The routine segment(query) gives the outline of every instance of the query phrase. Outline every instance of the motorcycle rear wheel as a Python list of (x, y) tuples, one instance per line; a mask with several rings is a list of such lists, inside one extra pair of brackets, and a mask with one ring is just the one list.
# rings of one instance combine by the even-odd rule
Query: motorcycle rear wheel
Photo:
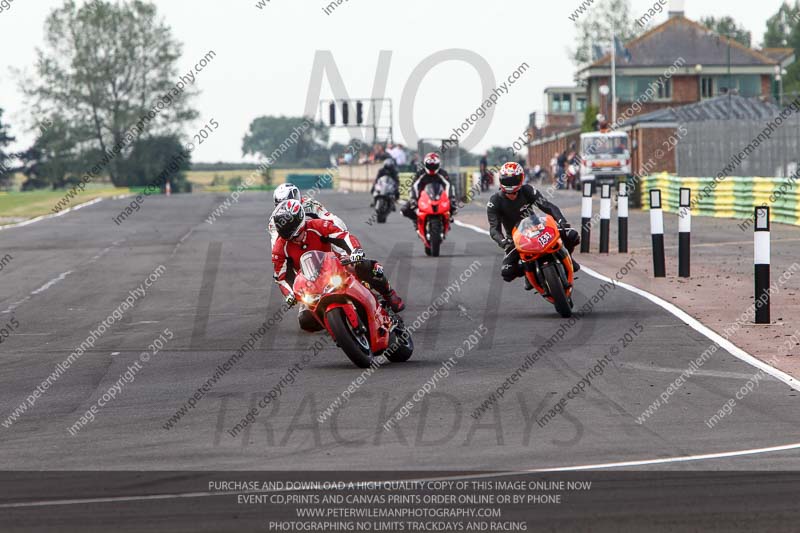
[(572, 306), (569, 299), (566, 295), (563, 284), (556, 270), (556, 266), (552, 264), (548, 264), (543, 269), (544, 280), (548, 291), (550, 295), (553, 299), (556, 310), (563, 318), (570, 318), (572, 315)]
[[(368, 368), (373, 364), (374, 358), (370, 348), (368, 334), (360, 334), (354, 331), (342, 308), (335, 308), (330, 310), (326, 314), (327, 320), (335, 341), (353, 363), (360, 368)], [(367, 328), (361, 324), (360, 324), (365, 330)]]

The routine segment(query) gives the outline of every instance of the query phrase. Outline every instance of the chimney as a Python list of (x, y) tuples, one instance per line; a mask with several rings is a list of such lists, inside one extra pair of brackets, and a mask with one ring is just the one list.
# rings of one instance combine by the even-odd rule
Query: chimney
[(685, 16), (684, 6), (685, 2), (684, 0), (670, 0), (669, 17), (670, 19), (676, 17), (681, 17)]

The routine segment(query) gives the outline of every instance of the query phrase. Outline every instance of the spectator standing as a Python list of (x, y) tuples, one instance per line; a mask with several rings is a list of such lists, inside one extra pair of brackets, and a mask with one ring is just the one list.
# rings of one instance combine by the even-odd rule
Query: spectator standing
[(557, 160), (556, 176), (557, 182), (557, 188), (561, 189), (566, 187), (566, 168), (568, 161), (568, 153), (566, 149), (558, 155)]
[(372, 160), (374, 162), (382, 162), (391, 157), (386, 152), (382, 144), (375, 144), (374, 148)]
[(417, 172), (420, 166), (419, 157), (418, 153), (414, 152), (412, 156), (410, 163), (410, 165), (412, 168), (412, 172)]
[(389, 153), (395, 161), (397, 165), (402, 167), (406, 165), (408, 160), (407, 155), (402, 145), (396, 143), (389, 151)]
[(557, 174), (557, 163), (559, 154), (555, 153), (550, 161), (550, 175), (553, 182), (555, 182), (555, 181)]

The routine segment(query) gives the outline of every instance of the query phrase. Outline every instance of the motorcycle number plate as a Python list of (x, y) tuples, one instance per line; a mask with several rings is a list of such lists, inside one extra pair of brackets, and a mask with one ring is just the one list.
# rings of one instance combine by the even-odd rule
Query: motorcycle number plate
[(541, 246), (545, 246), (550, 243), (552, 239), (552, 235), (548, 232), (543, 234), (538, 237), (538, 241)]

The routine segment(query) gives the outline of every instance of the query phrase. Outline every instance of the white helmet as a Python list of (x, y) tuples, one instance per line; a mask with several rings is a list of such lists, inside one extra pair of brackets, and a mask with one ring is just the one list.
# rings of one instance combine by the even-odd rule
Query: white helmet
[(301, 194), (299, 189), (294, 185), (290, 183), (285, 183), (277, 187), (273, 195), (274, 201), (276, 206), (285, 201), (290, 200), (294, 200), (301, 201)]

